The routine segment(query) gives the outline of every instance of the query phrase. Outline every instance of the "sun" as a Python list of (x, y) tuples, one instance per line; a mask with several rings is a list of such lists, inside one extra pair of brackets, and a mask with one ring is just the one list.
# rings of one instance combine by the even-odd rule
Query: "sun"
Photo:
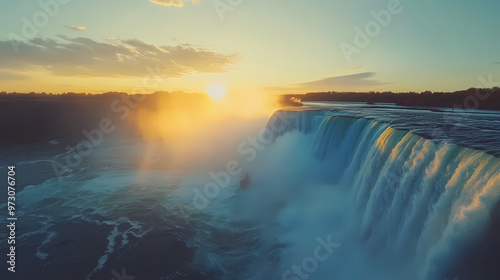
[(217, 101), (222, 99), (225, 97), (227, 90), (225, 86), (221, 85), (213, 85), (209, 87), (208, 86), (207, 92), (211, 99)]

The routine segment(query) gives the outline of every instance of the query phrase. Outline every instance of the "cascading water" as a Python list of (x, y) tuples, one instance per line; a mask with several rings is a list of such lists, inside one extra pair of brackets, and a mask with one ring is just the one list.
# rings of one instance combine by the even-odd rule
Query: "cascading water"
[(296, 111), (276, 111), (271, 117), (267, 126), (267, 130), (272, 132), (275, 137), (281, 136), (287, 132), (295, 130), (305, 134), (311, 133), (317, 130), (327, 112), (323, 111), (313, 110), (300, 110)]
[[(165, 146), (149, 146), (141, 142), (122, 145), (110, 141), (96, 148), (80, 168), (61, 178), (50, 178), (50, 172), (32, 176), (32, 183), (19, 191), (16, 198), (21, 204), (19, 212), (24, 224), (18, 235), (20, 263), (36, 269), (18, 271), (19, 279), (109, 279), (123, 267), (137, 279), (302, 280), (325, 279), (348, 280), (498, 280), (500, 273), (497, 268), (500, 258), (500, 159), (484, 152), (445, 142), (435, 142), (400, 128), (415, 126), (422, 132), (427, 119), (420, 119), (422, 125), (382, 122), (339, 111), (301, 109), (293, 111), (277, 111), (269, 121), (266, 129), (242, 141), (240, 156), (227, 151), (216, 165), (213, 158), (198, 158), (196, 167), (180, 172), (171, 169), (168, 156), (157, 155), (148, 159), (146, 169), (143, 154), (149, 150), (162, 151)], [(12, 157), (22, 175), (42, 168), (65, 155), (56, 155), (25, 160)], [(248, 178), (248, 186), (241, 188), (242, 175)], [(242, 170), (238, 175), (230, 176), (228, 170)], [(203, 193), (204, 208), (197, 208)], [(426, 117), (435, 120), (434, 111)], [(404, 110), (394, 114), (409, 115)], [(489, 123), (495, 125), (494, 115)], [(0, 243), (7, 244), (4, 237)]]
[[(251, 169), (257, 180), (249, 194), (250, 201), (265, 193), (274, 198), (261, 200), (262, 212), (256, 214), (260, 219), (265, 216), (278, 244), (282, 244), (280, 270), (282, 279), (408, 279), (429, 280), (458, 278), (457, 264), (465, 259), (466, 255), (484, 234), (491, 222), (491, 215), (500, 198), (500, 159), (483, 152), (444, 142), (437, 143), (406, 131), (392, 129), (390, 125), (362, 118), (356, 118), (318, 112), (312, 113), (280, 111), (271, 118), (270, 124), (281, 123), (273, 119), (285, 120), (281, 127), (280, 135), (262, 161), (277, 167), (276, 176), (280, 179), (270, 179), (263, 169), (263, 162), (256, 163)], [(314, 240), (327, 233), (341, 245), (326, 262), (306, 260), (314, 248)], [(322, 122), (318, 129), (312, 129), (319, 118)]]

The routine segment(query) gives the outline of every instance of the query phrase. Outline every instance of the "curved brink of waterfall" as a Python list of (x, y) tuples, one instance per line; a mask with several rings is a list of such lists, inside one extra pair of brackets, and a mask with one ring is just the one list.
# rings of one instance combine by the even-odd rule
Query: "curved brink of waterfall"
[[(311, 150), (313, 157), (321, 162), (324, 169), (321, 181), (348, 193), (343, 214), (351, 221), (342, 228), (351, 241), (346, 244), (356, 244), (367, 258), (377, 260), (377, 269), (386, 270), (385, 279), (433, 279), (492, 279), (500, 274), (494, 261), (499, 260), (500, 166), (500, 159), (484, 152), (448, 143), (438, 143), (406, 131), (393, 129), (387, 124), (366, 119), (344, 116), (322, 111), (278, 111), (271, 117), (268, 126), (277, 138), (291, 132), (314, 135)], [(331, 274), (334, 280), (336, 275), (333, 267)], [(336, 262), (343, 262), (343, 257), (339, 256)]]

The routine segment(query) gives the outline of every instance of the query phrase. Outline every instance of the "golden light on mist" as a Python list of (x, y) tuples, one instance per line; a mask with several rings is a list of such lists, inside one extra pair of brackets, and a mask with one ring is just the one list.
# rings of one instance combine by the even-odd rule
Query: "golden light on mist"
[[(219, 155), (230, 147), (231, 152), (236, 152), (239, 143), (244, 139), (255, 134), (260, 128), (265, 126), (268, 118), (274, 109), (272, 99), (253, 91), (249, 94), (238, 93), (227, 91), (225, 86), (211, 87), (210, 94), (195, 94), (177, 93), (158, 95), (148, 101), (144, 101), (131, 118), (143, 139), (157, 150), (159, 145), (165, 148), (168, 152), (168, 160), (178, 166), (195, 163), (204, 158), (216, 159), (222, 157)], [(151, 160), (146, 154), (144, 158), (145, 164)]]
[(227, 90), (225, 86), (223, 85), (211, 85), (207, 90), (207, 92), (211, 99), (215, 101), (218, 101), (222, 99), (226, 96)]

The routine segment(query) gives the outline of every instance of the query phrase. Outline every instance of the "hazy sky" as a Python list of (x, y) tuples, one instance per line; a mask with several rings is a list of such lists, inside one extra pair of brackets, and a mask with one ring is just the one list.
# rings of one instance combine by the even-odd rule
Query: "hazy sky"
[[(272, 93), (317, 90), (454, 90), (482, 85), (478, 77), (500, 81), (500, 16), (500, 2), (496, 0), (468, 1), (432, 0), (352, 0), (348, 1), (332, 0), (204, 0), (198, 1), (158, 0), (25, 0), (23, 1), (0, 1), (0, 91), (97, 92), (116, 90), (126, 91), (147, 90), (202, 92), (215, 83), (224, 85), (233, 93), (250, 94), (255, 91)], [(346, 56), (346, 45), (351, 54)], [(48, 3), (45, 9), (39, 3)]]

